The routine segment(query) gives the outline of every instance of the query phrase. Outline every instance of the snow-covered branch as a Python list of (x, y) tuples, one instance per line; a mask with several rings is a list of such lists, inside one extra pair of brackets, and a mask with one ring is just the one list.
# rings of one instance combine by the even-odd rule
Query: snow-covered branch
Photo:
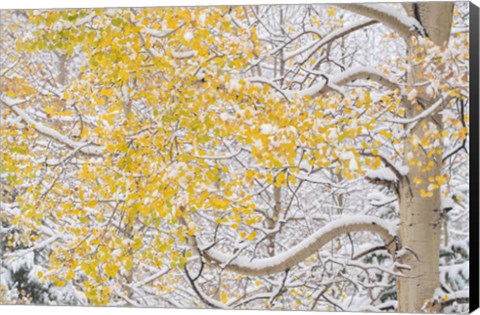
[(141, 32), (147, 34), (151, 35), (153, 37), (158, 38), (160, 39), (165, 38), (173, 34), (185, 25), (184, 23), (180, 23), (180, 24), (177, 28), (173, 29), (166, 29), (161, 31), (154, 29), (146, 27), (140, 23), (135, 23), (136, 27), (141, 27)]
[(424, 33), (422, 25), (414, 18), (408, 16), (403, 12), (387, 7), (382, 4), (336, 4), (336, 6), (341, 8), (364, 16), (375, 20), (387, 26), (398, 33), (402, 37), (408, 41), (414, 30)]
[[(395, 249), (396, 228), (390, 223), (382, 219), (371, 216), (354, 216), (347, 218), (343, 218), (333, 222), (329, 223), (307, 238), (290, 249), (273, 257), (260, 259), (254, 259), (242, 256), (232, 259), (230, 255), (221, 252), (213, 248), (208, 249), (203, 251), (204, 258), (211, 263), (217, 264), (230, 271), (253, 276), (260, 276), (283, 272), (302, 262), (303, 261), (329, 242), (344, 234), (355, 232), (370, 232), (379, 235), (386, 244), (389, 244), (389, 249), (392, 254)], [(190, 243), (196, 251), (201, 251), (202, 245), (197, 243), (197, 238), (193, 236)]]
[(446, 103), (444, 98), (442, 97), (438, 100), (432, 105), (422, 112), (416, 116), (411, 118), (405, 118), (389, 119), (388, 121), (392, 123), (404, 124), (408, 124), (416, 122), (426, 118), (430, 116), (440, 109), (441, 105)]
[(42, 249), (47, 246), (55, 242), (60, 239), (62, 239), (62, 235), (54, 235), (50, 237), (41, 242), (40, 242), (33, 246), (26, 249), (17, 250), (17, 251), (10, 253), (5, 254), (5, 257), (10, 258), (16, 258), (24, 256), (34, 251)]
[(409, 173), (409, 166), (397, 166), (392, 163), (389, 158), (379, 153), (374, 154), (373, 152), (369, 151), (361, 151), (360, 154), (364, 156), (377, 157), (381, 159), (386, 166), (386, 168), (377, 170), (373, 170), (367, 173), (367, 177), (369, 177), (373, 179), (376, 178), (387, 181), (395, 181), (399, 180)]
[[(285, 55), (284, 60), (286, 61), (295, 57), (311, 49), (314, 51), (316, 51), (321, 48), (337, 39), (338, 39), (358, 30), (377, 23), (378, 22), (373, 20), (367, 19), (369, 20), (363, 20), (349, 24), (322, 37), (321, 39), (303, 46), (296, 50), (290, 53)], [(286, 45), (282, 45), (274, 50), (272, 54), (278, 53), (277, 52)], [(307, 30), (310, 32), (314, 33), (318, 34), (318, 32), (313, 32), (313, 30)], [(302, 34), (306, 34), (308, 32), (302, 32)], [(300, 37), (297, 34), (297, 37), (294, 36), (294, 38)]]
[(311, 70), (309, 70), (310, 73), (321, 76), (324, 80), (302, 90), (296, 91), (282, 89), (271, 80), (261, 77), (252, 77), (248, 78), (248, 81), (254, 83), (259, 83), (268, 85), (274, 89), (284, 97), (289, 102), (297, 96), (301, 97), (310, 96), (314, 97), (314, 96), (331, 91), (336, 91), (342, 93), (341, 85), (342, 86), (356, 80), (371, 80), (380, 84), (387, 88), (394, 90), (397, 89), (402, 89), (402, 87), (395, 82), (391, 80), (380, 71), (372, 67), (352, 67), (343, 72), (333, 76), (329, 77), (322, 73)]
[(233, 153), (224, 155), (204, 155), (192, 154), (195, 158), (207, 160), (225, 160), (233, 158), (239, 155), (243, 150), (241, 147), (240, 149)]
[(331, 79), (332, 83), (336, 85), (344, 85), (350, 82), (361, 79), (374, 81), (388, 88), (393, 90), (401, 88), (397, 83), (391, 80), (385, 75), (380, 71), (372, 67), (352, 67)]
[(289, 91), (285, 91), (283, 90), (279, 87), (272, 81), (262, 77), (251, 77), (247, 79), (249, 80), (247, 81), (254, 83), (259, 83), (268, 85), (274, 89), (279, 93), (289, 102), (291, 102), (291, 92)]
[(55, 130), (33, 119), (21, 109), (18, 105), (27, 101), (23, 100), (19, 100), (10, 98), (6, 96), (2, 95), (0, 99), (0, 103), (7, 108), (12, 111), (18, 116), (26, 123), (36, 130), (38, 133), (43, 135), (59, 143), (63, 144), (72, 149), (76, 150), (80, 153), (87, 156), (99, 157), (103, 156), (104, 147), (87, 143), (75, 141), (70, 139), (66, 136)]

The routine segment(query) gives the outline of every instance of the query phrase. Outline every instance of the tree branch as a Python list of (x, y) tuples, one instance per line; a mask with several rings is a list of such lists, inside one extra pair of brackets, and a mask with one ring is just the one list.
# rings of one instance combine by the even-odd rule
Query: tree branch
[[(352, 23), (330, 33), (326, 35), (321, 39), (314, 42), (306, 45), (296, 50), (289, 54), (284, 57), (284, 62), (295, 57), (313, 48), (313, 51), (316, 51), (321, 48), (337, 39), (338, 39), (358, 30), (371, 25), (378, 23), (377, 21), (371, 20), (364, 20)], [(290, 41), (281, 46), (276, 48), (271, 54), (276, 54), (280, 50), (299, 37), (301, 36), (297, 35)], [(306, 34), (308, 32), (304, 32), (300, 35)], [(317, 34), (319, 32), (313, 32)]]
[(391, 245), (388, 247), (390, 254), (394, 253), (398, 245), (396, 242), (396, 230), (388, 221), (371, 216), (353, 216), (355, 217), (341, 219), (327, 224), (316, 232), (287, 251), (268, 258), (258, 259), (252, 259), (248, 257), (239, 257), (232, 259), (230, 255), (225, 254), (213, 248), (202, 251), (202, 247), (199, 243), (195, 235), (190, 238), (189, 243), (196, 252), (202, 255), (207, 262), (220, 265), (226, 270), (246, 275), (255, 276), (263, 276), (283, 272), (300, 263), (313, 254), (327, 243), (344, 234), (355, 232), (371, 232), (379, 235), (387, 245)]
[(404, 14), (386, 7), (380, 4), (336, 4), (337, 7), (353, 12), (378, 21), (395, 31), (403, 38), (408, 41), (413, 33), (414, 29), (424, 34), (423, 26), (415, 19)]
[(12, 99), (6, 96), (2, 96), (0, 99), (0, 103), (5, 107), (14, 112), (18, 116), (26, 123), (36, 130), (40, 134), (49, 138), (59, 143), (63, 144), (72, 149), (76, 150), (80, 153), (86, 156), (97, 157), (103, 157), (104, 147), (82, 142), (75, 141), (70, 139), (66, 136), (57, 131), (38, 122), (33, 119), (22, 110), (18, 105), (27, 101), (28, 100), (22, 100)]

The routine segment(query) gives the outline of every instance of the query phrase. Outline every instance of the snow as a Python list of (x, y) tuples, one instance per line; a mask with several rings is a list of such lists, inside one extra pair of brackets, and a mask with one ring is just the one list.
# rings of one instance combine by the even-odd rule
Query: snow
[(1, 269), (0, 267), (0, 287), (10, 287), (11, 283), (12, 283), (11, 274), (7, 269), (2, 267)]
[(408, 93), (407, 98), (410, 102), (411, 101), (417, 100), (416, 99), (418, 95), (418, 93), (416, 89), (413, 89)]
[(194, 51), (189, 51), (181, 52), (171, 51), (173, 57), (177, 59), (185, 59), (194, 57), (196, 54), (196, 52)]
[(430, 116), (443, 105), (445, 104), (444, 99), (440, 98), (432, 105), (421, 113), (416, 116), (412, 118), (407, 118), (403, 119), (399, 118), (395, 119), (389, 119), (389, 122), (403, 124), (410, 124)]
[(199, 17), (200, 21), (201, 24), (204, 25), (206, 21), (206, 17), (207, 18), (205, 13), (201, 13)]
[(259, 139), (255, 139), (252, 145), (252, 146), (260, 150), (263, 148), (263, 142)]
[(40, 249), (41, 249), (54, 242), (62, 238), (62, 236), (58, 234), (50, 237), (40, 242), (33, 246), (28, 248), (15, 251), (16, 252), (6, 253), (5, 256), (9, 259), (13, 259), (20, 258), (31, 259), (27, 257), (31, 257), (32, 260), (33, 259), (34, 251)]
[(470, 186), (467, 184), (461, 184), (457, 186), (456, 185), (456, 190), (461, 192), (468, 193), (470, 190)]
[(453, 275), (461, 273), (466, 277), (469, 277), (469, 272), (470, 270), (468, 261), (458, 264), (444, 266), (440, 266), (440, 270), (441, 278), (443, 278), (448, 274)]
[(423, 26), (414, 18), (410, 17), (403, 13), (405, 11), (394, 9), (396, 8), (388, 7), (383, 4), (362, 4), (365, 6), (374, 9), (379, 12), (381, 12), (390, 16), (391, 16), (391, 18), (396, 20), (411, 30), (415, 29), (419, 30), (423, 30)]
[(220, 118), (222, 121), (226, 121), (233, 120), (236, 118), (228, 113), (224, 112), (220, 114)]
[(381, 77), (387, 81), (389, 81), (389, 79), (381, 72), (374, 67), (356, 66), (346, 69), (345, 71), (338, 74), (331, 78), (331, 82), (335, 84), (342, 84), (344, 81), (349, 80), (353, 77), (357, 77), (363, 74), (369, 74)]
[(184, 39), (187, 41), (191, 41), (194, 37), (192, 33), (193, 32), (186, 32), (184, 35)]
[(389, 309), (391, 309), (396, 310), (398, 302), (396, 301), (388, 300), (390, 301), (386, 301), (375, 306), (380, 310)]
[(367, 196), (367, 198), (373, 206), (381, 206), (389, 204), (396, 201), (397, 199), (398, 198), (394, 197), (387, 196), (380, 192), (376, 191), (376, 192), (369, 193)]
[(95, 16), (96, 18), (96, 14), (97, 13), (93, 12), (88, 15), (84, 17), (77, 19), (75, 23), (75, 26), (80, 26), (86, 23), (91, 21)]
[(336, 128), (330, 128), (328, 131), (328, 139), (334, 141), (336, 141), (338, 138), (338, 134)]
[[(292, 173), (292, 175), (296, 177), (298, 179), (312, 183), (325, 185), (328, 186), (336, 188), (345, 189), (347, 185), (342, 185), (336, 184), (331, 181), (325, 179), (325, 177), (318, 175), (314, 174), (310, 174), (307, 172), (301, 172), (297, 174)], [(310, 165), (307, 166), (310, 167)]]
[(353, 171), (358, 170), (359, 168), (357, 161), (356, 161), (354, 153), (350, 151), (346, 151), (348, 152), (343, 152), (340, 156), (342, 159), (350, 161), (349, 162), (349, 169)]
[[(14, 217), (21, 215), (21, 210), (18, 205), (17, 203), (12, 203), (14, 204), (8, 203), (6, 203), (2, 201), (0, 201), (0, 210), (1, 212)], [(7, 228), (4, 228), (0, 226), (0, 233), (4, 233), (2, 232)]]
[(268, 135), (273, 133), (275, 129), (273, 125), (271, 124), (264, 124), (260, 126), (260, 132), (263, 134)]
[(355, 159), (351, 159), (349, 162), (349, 169), (353, 171), (355, 171), (359, 169), (357, 161)]
[(409, 167), (405, 165), (402, 165), (398, 166), (397, 164), (396, 168), (398, 171), (402, 176), (406, 176), (407, 175), (409, 171)]
[(381, 169), (371, 170), (367, 170), (366, 175), (366, 177), (373, 179), (375, 179), (393, 182), (399, 181), (396, 175), (394, 174), (390, 168), (379, 168)]
[(442, 115), (442, 120), (444, 123), (454, 119), (456, 119), (457, 116), (452, 112), (452, 110), (446, 108), (440, 112), (440, 115)]
[(31, 268), (29, 274), (28, 272), (28, 277), (30, 281), (34, 283), (41, 284), (42, 282), (41, 278), (40, 280), (38, 274), (41, 272), (45, 274), (46, 270), (46, 269), (38, 265), (33, 265)]
[(441, 200), (441, 209), (452, 209), (454, 205), (454, 201), (451, 197), (447, 196), (444, 196), (442, 193)]
[(285, 55), (284, 59), (285, 61), (295, 57), (313, 48), (313, 50), (317, 50), (333, 40), (339, 38), (345, 34), (353, 31), (354, 30), (358, 29), (370, 24), (376, 23), (375, 21), (369, 20), (362, 20), (357, 22), (352, 23), (340, 29), (334, 31), (324, 36), (319, 40), (315, 42), (308, 44), (300, 48), (289, 54)]
[[(380, 71), (374, 67), (355, 66), (345, 70), (345, 71), (335, 75), (330, 76), (327, 80), (322, 79), (321, 81), (305, 89), (297, 91), (283, 91), (284, 95), (291, 99), (297, 96), (301, 97), (310, 96), (314, 96), (328, 89), (337, 91), (344, 95), (344, 90), (340, 87), (348, 83), (348, 82), (360, 79), (368, 79), (375, 80), (384, 85), (390, 88), (396, 88), (397, 84), (387, 77)], [(261, 79), (266, 82), (266, 79)]]
[(254, 76), (252, 77), (247, 78), (247, 81), (253, 83), (260, 83), (269, 85), (282, 95), (287, 101), (291, 102), (291, 98), (295, 97), (294, 96), (294, 92), (288, 91), (283, 90), (279, 87), (273, 81), (263, 77), (258, 76)]
[(2, 95), (1, 102), (17, 114), (24, 121), (28, 124), (34, 127), (39, 133), (48, 137), (73, 149), (78, 149), (82, 153), (88, 155), (99, 156), (103, 155), (104, 148), (100, 146), (95, 146), (95, 145), (83, 142), (78, 142), (70, 139), (61, 133), (38, 122), (29, 117), (26, 113), (17, 106), (17, 104), (23, 101), (12, 99), (6, 96)]
[(35, 255), (33, 251), (30, 251), (21, 256), (15, 255), (15, 257), (10, 253), (5, 254), (5, 261), (9, 266), (13, 273), (15, 273), (20, 270), (23, 269), (29, 270), (30, 269), (35, 265), (34, 263)]
[[(385, 229), (392, 238), (396, 235), (397, 228), (389, 222), (385, 220), (376, 217), (363, 215), (355, 215), (348, 217), (339, 219), (329, 223), (310, 236), (288, 250), (273, 257), (260, 259), (251, 259), (247, 257), (237, 257), (228, 255), (214, 249), (207, 250), (207, 253), (215, 260), (225, 265), (233, 265), (250, 270), (263, 270), (268, 268), (281, 266), (286, 261), (296, 257), (301, 256), (304, 251), (317, 244), (319, 240), (322, 240), (326, 243), (332, 239), (323, 240), (327, 236), (333, 233), (334, 235), (337, 230), (351, 226), (372, 225), (377, 225)], [(316, 251), (317, 247), (312, 252), (312, 253)]]

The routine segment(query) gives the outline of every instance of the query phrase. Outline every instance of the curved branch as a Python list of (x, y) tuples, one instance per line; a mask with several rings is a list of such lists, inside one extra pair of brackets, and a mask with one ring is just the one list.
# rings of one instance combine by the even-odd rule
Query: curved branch
[(359, 80), (371, 80), (392, 90), (401, 89), (401, 88), (398, 84), (391, 80), (378, 70), (374, 68), (368, 67), (354, 67), (347, 70), (331, 79), (332, 83), (336, 85), (344, 85), (352, 81)]
[(217, 308), (222, 309), (229, 308), (215, 300), (203, 294), (200, 289), (199, 289), (195, 283), (195, 279), (192, 278), (189, 272), (186, 264), (185, 263), (184, 268), (185, 274), (193, 289), (197, 295), (202, 301), (204, 303), (208, 306), (212, 308)]
[[(320, 49), (336, 40), (356, 31), (374, 24), (378, 23), (376, 20), (367, 19), (352, 23), (341, 28), (324, 35), (320, 34), (320, 32), (314, 29), (308, 29), (300, 33), (293, 35), (291, 39), (272, 50), (269, 55), (274, 55), (279, 53), (283, 49), (302, 36), (309, 33), (313, 33), (321, 37), (321, 38), (305, 45), (289, 53), (284, 54), (283, 61), (287, 61), (311, 50), (311, 54), (298, 63), (303, 65), (311, 56), (311, 55)], [(252, 63), (244, 71), (246, 72), (267, 58), (267, 56), (264, 56)]]
[(300, 263), (313, 254), (329, 242), (344, 234), (355, 232), (371, 232), (379, 235), (388, 247), (390, 253), (393, 254), (396, 249), (396, 229), (388, 222), (382, 219), (371, 216), (353, 216), (355, 217), (341, 219), (327, 224), (316, 232), (293, 247), (289, 250), (272, 257), (260, 259), (252, 259), (248, 257), (239, 257), (233, 258), (230, 256), (212, 248), (202, 251), (201, 246), (198, 245), (197, 240), (193, 235), (189, 243), (197, 253), (203, 253), (204, 258), (209, 262), (220, 265), (226, 270), (246, 275), (255, 276), (263, 276), (283, 272)]
[(435, 103), (430, 106), (425, 110), (417, 115), (417, 116), (410, 118), (405, 118), (387, 119), (388, 122), (400, 124), (410, 124), (424, 119), (430, 117), (439, 110), (441, 109), (441, 106), (446, 104), (445, 98), (441, 96)]
[(35, 129), (38, 133), (66, 146), (77, 151), (77, 152), (87, 156), (99, 157), (103, 156), (104, 147), (82, 142), (75, 141), (70, 139), (56, 130), (46, 126), (38, 122), (33, 119), (22, 110), (18, 105), (27, 102), (27, 100), (20, 100), (12, 99), (6, 96), (2, 96), (0, 100), (1, 104), (12, 111), (31, 127)]
[(415, 19), (392, 9), (379, 4), (334, 4), (338, 7), (364, 16), (378, 21), (395, 31), (403, 38), (407, 41), (414, 32), (416, 30), (424, 33), (422, 25)]
[[(341, 73), (327, 78), (324, 82), (320, 82), (300, 91), (283, 91), (283, 94), (290, 98), (294, 98), (295, 95), (301, 96), (316, 96), (321, 93), (325, 93), (331, 91), (338, 91), (341, 86), (356, 80), (372, 80), (392, 90), (399, 89), (403, 92), (403, 88), (398, 84), (391, 80), (377, 69), (370, 67), (352, 67)], [(314, 71), (310, 71), (311, 73), (325, 77), (327, 77), (322, 73)]]
[(191, 154), (191, 156), (192, 156), (199, 159), (208, 160), (224, 160), (231, 159), (239, 155), (243, 150), (243, 148), (241, 148), (236, 151), (236, 152), (230, 154), (222, 155), (205, 155)]
[(285, 94), (290, 92), (288, 91), (284, 91), (273, 82), (272, 81), (262, 77), (251, 77), (247, 79), (248, 82), (255, 83), (265, 84), (273, 88), (274, 89), (283, 96), (288, 103), (291, 103), (291, 98), (290, 100), (289, 95)]
[[(284, 62), (295, 57), (313, 48), (313, 51), (316, 51), (321, 48), (337, 39), (338, 39), (358, 30), (377, 23), (379, 22), (372, 20), (363, 20), (349, 24), (324, 36), (323, 38), (314, 42), (308, 44), (288, 54), (284, 58)], [(280, 50), (289, 44), (302, 35), (307, 33), (305, 32), (298, 35), (294, 36), (292, 40), (275, 49), (271, 54), (276, 54)], [(321, 36), (318, 31), (313, 33)], [(310, 32), (314, 32), (311, 29)]]

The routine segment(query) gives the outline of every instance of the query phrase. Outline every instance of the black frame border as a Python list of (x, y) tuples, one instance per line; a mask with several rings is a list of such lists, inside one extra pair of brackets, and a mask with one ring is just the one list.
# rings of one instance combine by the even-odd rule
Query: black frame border
[(470, 140), (469, 144), (470, 158), (470, 220), (469, 224), (470, 234), (470, 292), (469, 296), (470, 302), (470, 307), (469, 311), (472, 312), (479, 307), (479, 283), (480, 279), (479, 274), (479, 240), (480, 236), (479, 229), (480, 225), (479, 214), (479, 197), (480, 193), (479, 188), (479, 31), (479, 7), (470, 1), (469, 12), (470, 21), (469, 25), (470, 29), (469, 35), (470, 61), (470, 84), (469, 88), (470, 92)]

